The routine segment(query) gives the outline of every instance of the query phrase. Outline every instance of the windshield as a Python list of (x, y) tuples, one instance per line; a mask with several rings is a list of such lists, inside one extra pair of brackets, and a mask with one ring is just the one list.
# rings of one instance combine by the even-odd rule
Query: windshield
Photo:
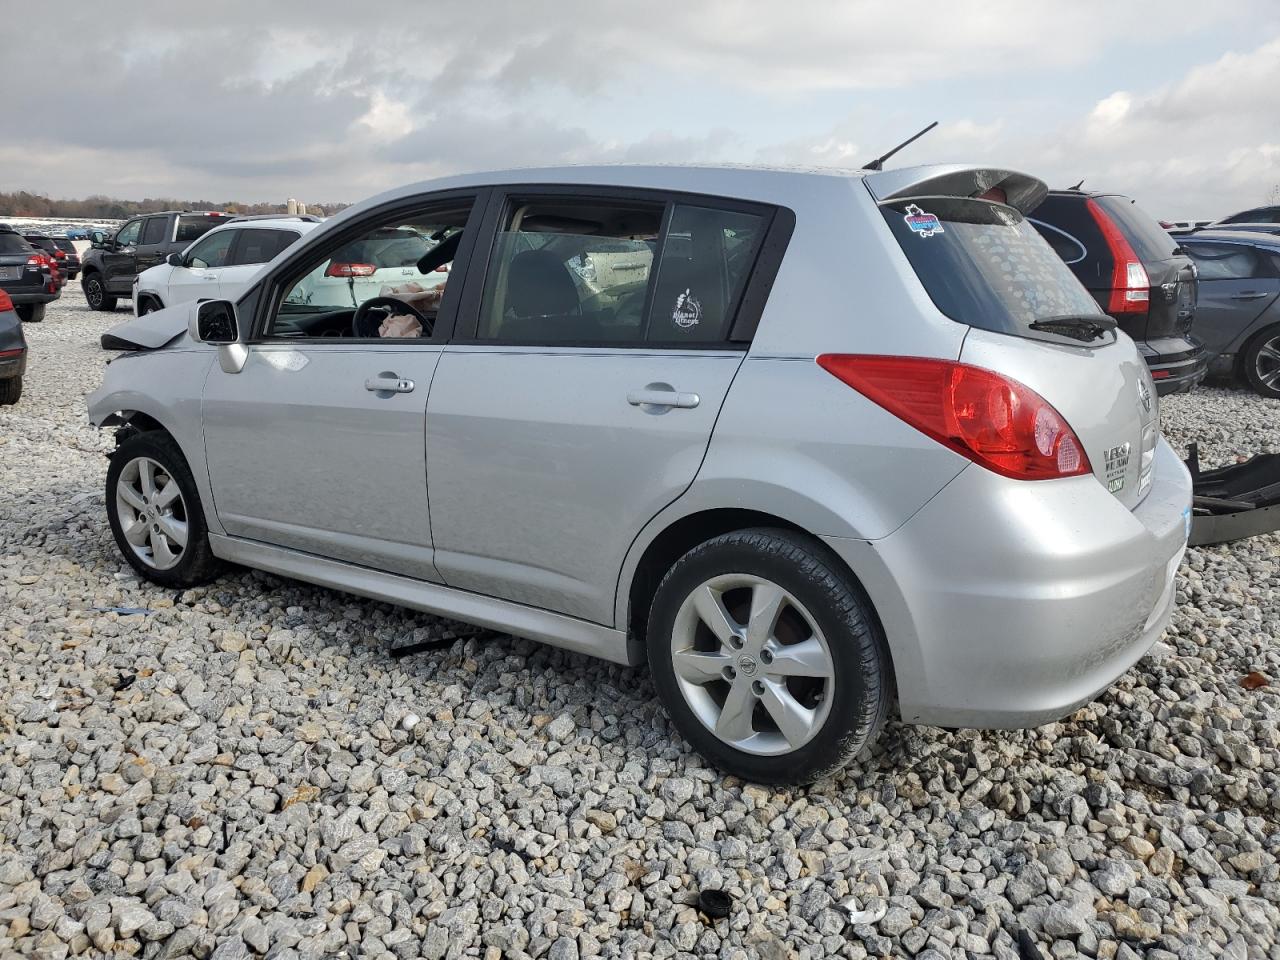
[(1033, 226), (1014, 208), (986, 201), (944, 197), (897, 201), (881, 206), (882, 214), (928, 293), (941, 312), (957, 322), (995, 332), (1036, 337), (1032, 323), (1062, 317), (1103, 317), (1098, 304)]

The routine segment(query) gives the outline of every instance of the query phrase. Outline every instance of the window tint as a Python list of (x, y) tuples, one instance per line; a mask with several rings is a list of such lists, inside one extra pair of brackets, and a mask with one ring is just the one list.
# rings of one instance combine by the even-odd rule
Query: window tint
[(512, 202), (503, 231), (499, 233), (486, 278), (479, 332), (480, 338), (535, 343), (586, 343), (642, 340), (645, 305), (663, 211), (662, 204), (607, 204), (587, 202), (517, 200)]
[[(411, 339), (431, 336), (439, 306), (444, 297), (450, 269), (472, 209), (470, 200), (415, 215), (401, 215), (345, 242), (338, 249), (308, 260), (285, 286), (286, 292), (265, 333), (270, 337), (358, 337), (369, 339)], [(291, 231), (270, 231), (285, 238), (275, 242), (287, 244), (298, 236)]]
[(1177, 242), (1154, 219), (1137, 207), (1135, 203), (1123, 196), (1098, 196), (1093, 199), (1116, 223), (1140, 259), (1147, 262), (1167, 260), (1176, 255)]
[(31, 252), (31, 245), (22, 237), (15, 233), (0, 232), (0, 254), (22, 254)]
[(209, 268), (217, 268), (229, 265), (231, 247), (238, 231), (231, 229), (212, 234), (195, 245), (187, 257), (188, 265), (198, 269)]
[(1226, 244), (1186, 244), (1184, 248), (1197, 265), (1199, 281), (1243, 279), (1264, 275), (1261, 259), (1252, 248)]
[(761, 215), (679, 204), (674, 209), (663, 245), (646, 337), (649, 342), (718, 342), (727, 338), (729, 326), (751, 270), (762, 236), (765, 221)]
[(951, 198), (921, 198), (882, 205), (882, 214), (928, 293), (941, 311), (954, 320), (989, 331), (1032, 336), (1031, 322), (1062, 316), (1102, 316), (1101, 308), (1061, 259), (1022, 215), (1011, 207), (978, 200)]
[(176, 241), (188, 243), (202, 236), (211, 229), (226, 222), (226, 217), (212, 217), (202, 214), (179, 216), (176, 232)]
[(299, 234), (293, 231), (258, 229), (244, 229), (239, 232), (239, 240), (233, 253), (230, 265), (254, 265), (268, 262), (287, 246), (299, 238)]
[(166, 242), (166, 235), (169, 222), (168, 217), (151, 217), (146, 220), (142, 236), (141, 243), (145, 245), (158, 244)]
[(56, 247), (68, 253), (75, 253), (76, 249), (74, 245), (70, 240), (62, 238), (54, 238), (53, 242)]
[(114, 238), (118, 246), (132, 246), (138, 243), (143, 223), (143, 220), (139, 219), (127, 223)]

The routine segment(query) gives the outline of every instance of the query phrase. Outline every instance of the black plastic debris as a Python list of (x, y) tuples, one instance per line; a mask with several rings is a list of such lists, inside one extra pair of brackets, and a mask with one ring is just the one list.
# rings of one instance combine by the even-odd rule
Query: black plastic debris
[(114, 682), (113, 687), (117, 692), (125, 690), (132, 686), (137, 679), (137, 674), (125, 674), (120, 677)]
[(728, 893), (717, 889), (704, 889), (699, 892), (697, 901), (698, 909), (709, 918), (714, 920), (724, 918), (729, 915), (732, 901)]
[(1201, 470), (1197, 443), (1191, 443), (1186, 463), (1193, 482), (1192, 518), (1189, 543), (1194, 546), (1229, 542), (1280, 530), (1280, 454), (1258, 454), (1241, 463), (1210, 470)]
[(1036, 944), (1034, 939), (1026, 929), (1019, 929), (1017, 940), (1020, 960), (1044, 960), (1044, 956)]

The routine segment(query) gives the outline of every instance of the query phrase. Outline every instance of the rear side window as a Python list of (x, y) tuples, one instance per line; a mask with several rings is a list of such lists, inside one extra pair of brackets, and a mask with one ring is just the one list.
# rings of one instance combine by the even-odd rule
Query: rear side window
[(197, 239), (216, 226), (224, 222), (226, 218), (210, 217), (206, 215), (183, 215), (178, 218), (176, 241), (181, 242), (188, 242)]
[(1167, 260), (1176, 255), (1177, 241), (1152, 218), (1125, 196), (1097, 196), (1093, 201), (1104, 210), (1117, 225), (1141, 260), (1149, 262)]
[(152, 245), (166, 242), (166, 235), (169, 221), (167, 217), (153, 217), (146, 220), (145, 225), (140, 243), (144, 245)]
[(254, 265), (268, 262), (299, 237), (298, 233), (291, 231), (259, 229), (246, 229), (239, 231), (240, 236), (229, 265)]
[(941, 312), (960, 323), (996, 332), (1026, 336), (1032, 323), (1057, 317), (1102, 316), (1102, 310), (1060, 257), (1017, 209), (985, 201), (956, 198), (921, 198), (882, 205), (882, 213), (924, 287)]

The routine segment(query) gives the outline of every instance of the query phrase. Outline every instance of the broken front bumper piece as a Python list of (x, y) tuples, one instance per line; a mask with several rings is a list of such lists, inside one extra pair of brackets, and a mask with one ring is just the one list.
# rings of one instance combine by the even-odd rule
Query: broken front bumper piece
[(1204, 471), (1200, 469), (1198, 447), (1194, 443), (1189, 446), (1189, 457), (1186, 463), (1193, 481), (1193, 513), (1189, 543), (1194, 546), (1229, 542), (1280, 530), (1280, 454), (1260, 454), (1235, 465)]

